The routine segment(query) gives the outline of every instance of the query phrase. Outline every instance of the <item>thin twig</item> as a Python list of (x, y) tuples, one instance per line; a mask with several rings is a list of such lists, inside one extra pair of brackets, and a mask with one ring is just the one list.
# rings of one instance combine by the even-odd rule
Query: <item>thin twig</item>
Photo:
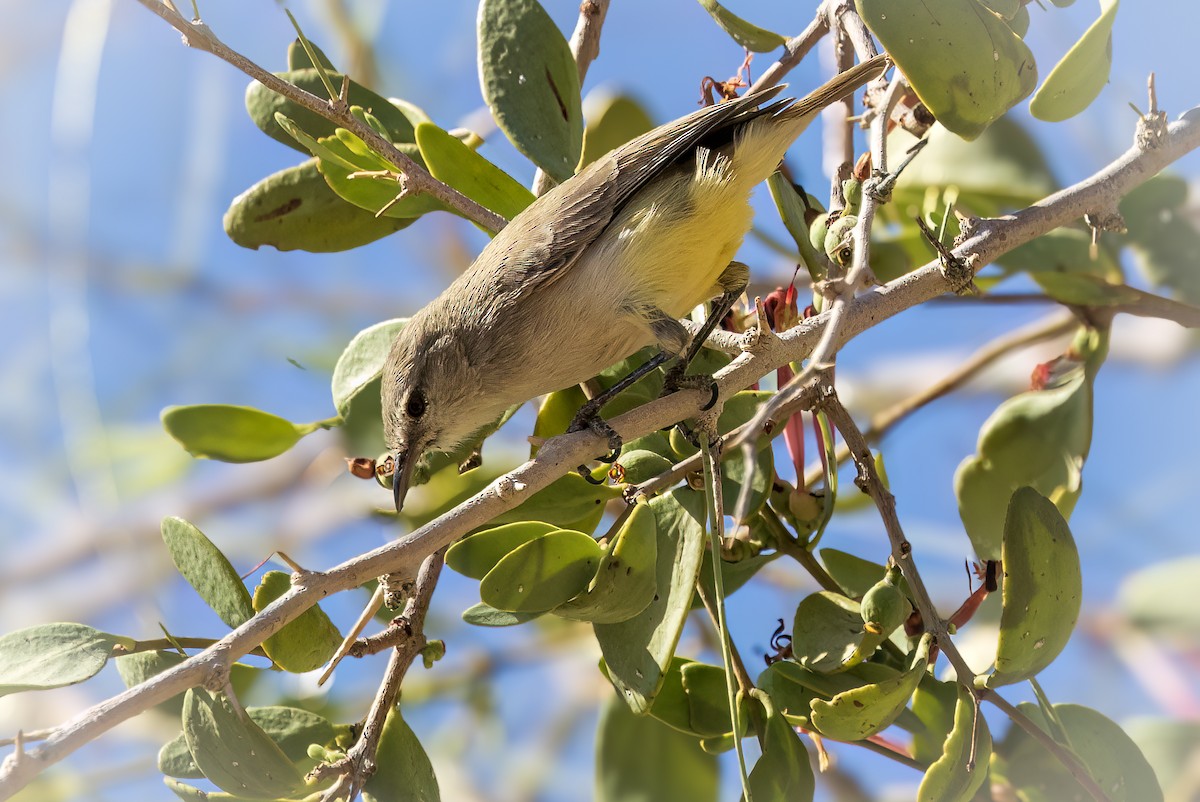
[[(982, 692), (975, 687), (975, 675), (952, 642), (944, 622), (938, 614), (915, 564), (910, 543), (905, 536), (896, 513), (894, 496), (888, 491), (879, 475), (865, 439), (850, 415), (838, 399), (832, 387), (828, 387), (822, 405), (849, 446), (859, 472), (855, 483), (871, 496), (879, 511), (892, 548), (892, 558), (901, 570), (926, 630), (933, 633), (937, 645), (955, 669), (958, 682), (979, 698), (986, 698), (1009, 714), (1015, 723), (1027, 729), (1014, 715), (1025, 716), (992, 691)], [(1047, 746), (1064, 766), (1100, 802), (1110, 802), (1074, 755), (1060, 745), (1056, 750)], [(1055, 741), (1026, 719), (1041, 734), (1030, 733), (1044, 743)]]
[(788, 72), (800, 63), (811, 50), (829, 31), (829, 20), (826, 10), (826, 5), (822, 4), (817, 10), (813, 19), (802, 33), (788, 41), (784, 46), (784, 53), (779, 60), (765, 70), (749, 89), (748, 93), (758, 92), (777, 85)]
[[(210, 678), (328, 595), (355, 587), (386, 573), (414, 570), (425, 557), (517, 505), (607, 447), (603, 438), (590, 432), (577, 432), (549, 439), (535, 457), (497, 480), (471, 498), (408, 535), (345, 562), (325, 572), (314, 572), (214, 646), (149, 680), (76, 714), (40, 745), (18, 757), (11, 753), (0, 765), (0, 800), (11, 796), (47, 768), (124, 721)], [(953, 252), (975, 270), (1024, 243), (1082, 217), (1089, 210), (1109, 205), (1200, 144), (1200, 110), (1194, 110), (1170, 125), (1154, 149), (1134, 147), (1089, 178), (1055, 193), (1032, 207), (1000, 218), (977, 222)], [(889, 318), (960, 286), (936, 260), (849, 302), (838, 336), (838, 346)], [(823, 312), (737, 358), (714, 376), (723, 397), (747, 387), (783, 364), (799, 361), (811, 353), (831, 317)], [(709, 391), (685, 390), (648, 403), (609, 422), (627, 442), (694, 415), (711, 400)]]
[[(875, 444), (897, 425), (918, 410), (960, 388), (992, 364), (1014, 351), (1068, 333), (1078, 325), (1077, 319), (1068, 313), (1056, 313), (987, 343), (939, 381), (876, 414), (863, 434), (868, 443)], [(811, 487), (824, 476), (824, 467), (818, 463), (806, 469), (801, 487)], [(840, 466), (851, 456), (844, 441), (837, 448), (835, 459)]]
[(393, 627), (402, 632), (404, 637), (392, 650), (384, 676), (364, 722), (361, 734), (344, 758), (333, 763), (320, 765), (310, 772), (310, 779), (318, 780), (337, 775), (339, 779), (321, 796), (326, 802), (339, 798), (354, 799), (361, 791), (364, 784), (376, 770), (375, 756), (387, 717), (396, 704), (404, 677), (414, 661), (428, 643), (424, 630), (425, 619), (444, 561), (444, 549), (440, 549), (423, 560), (413, 593), (406, 604), (402, 615), (393, 622)]
[(159, 0), (137, 0), (145, 7), (163, 19), (182, 34), (186, 45), (212, 54), (232, 65), (270, 89), (358, 136), (375, 152), (394, 166), (405, 177), (407, 192), (428, 194), (490, 231), (498, 233), (507, 223), (506, 219), (433, 177), (429, 172), (369, 126), (352, 115), (349, 106), (342, 100), (334, 101), (322, 99), (289, 82), (282, 80), (226, 45), (200, 20), (190, 21)]
[[(610, 0), (583, 0), (579, 7), (579, 18), (569, 43), (577, 68), (579, 84), (581, 91), (590, 65), (599, 55), (601, 30), (607, 14)], [(540, 196), (554, 185), (553, 179), (542, 169), (537, 168), (531, 189), (536, 196)]]

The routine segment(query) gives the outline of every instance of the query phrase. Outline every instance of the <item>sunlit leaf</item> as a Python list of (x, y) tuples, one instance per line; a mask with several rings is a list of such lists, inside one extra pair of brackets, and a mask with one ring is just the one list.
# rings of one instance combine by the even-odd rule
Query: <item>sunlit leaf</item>
[(715, 0), (698, 0), (700, 4), (726, 33), (744, 48), (756, 52), (768, 52), (784, 45), (787, 41), (786, 37), (755, 25), (731, 12)]
[(1094, 377), (1107, 352), (1108, 332), (1085, 328), (1080, 330), (1067, 354), (1048, 366), (1046, 388), (1022, 393), (1002, 403), (981, 427), (976, 454), (964, 460), (956, 472), (955, 487), (961, 516), (977, 555), (982, 559), (999, 559), (1005, 516), (1011, 495), (1018, 487), (1029, 486), (1055, 502), (1063, 516), (1069, 516), (1082, 489), (1082, 469), (1091, 445), (1093, 389)]
[(831, 672), (843, 667), (855, 652), (864, 638), (863, 623), (858, 602), (828, 591), (822, 591), (805, 597), (799, 604), (795, 614), (792, 633), (792, 649), (796, 660), (803, 666), (820, 672)]
[(255, 462), (270, 459), (289, 450), (304, 436), (320, 428), (320, 424), (297, 424), (275, 415), (251, 407), (220, 404), (200, 404), (184, 406), (169, 406), (163, 410), (160, 417), (165, 430), (193, 456), (235, 463)]
[[(334, 654), (342, 638), (337, 628), (319, 606), (313, 605), (264, 641), (263, 649), (277, 666), (292, 673), (302, 673), (315, 670), (325, 664)], [(289, 591), (292, 587), (290, 576), (282, 571), (268, 571), (262, 578), (254, 594), (253, 601), (255, 610), (260, 613), (272, 602)]]
[(658, 541), (654, 514), (647, 504), (639, 503), (610, 541), (586, 590), (568, 602), (554, 609), (554, 613), (562, 617), (599, 623), (618, 623), (636, 616), (649, 606), (657, 592), (657, 553)]
[(274, 798), (291, 795), (303, 786), (302, 775), (274, 741), (235, 703), (222, 694), (215, 694), (203, 688), (191, 688), (185, 695), (182, 721), (186, 742), (197, 765), (207, 778), (224, 791), (248, 797)]
[(496, 565), (500, 560), (522, 545), (557, 529), (554, 525), (537, 521), (521, 521), (490, 528), (470, 535), (453, 544), (447, 551), (445, 559), (446, 565), (467, 577), (482, 580)]
[(76, 684), (96, 675), (104, 666), (117, 646), (132, 648), (135, 642), (132, 638), (109, 634), (81, 624), (63, 622), (40, 625), (15, 631), (0, 637), (0, 696), (28, 690), (42, 690)]
[(416, 140), (428, 169), (432, 175), (492, 211), (510, 220), (526, 208), (536, 198), (531, 192), (498, 167), (457, 138), (431, 123), (421, 123), (416, 130)]
[(1053, 122), (1064, 120), (1081, 112), (1095, 99), (1108, 81), (1112, 60), (1112, 31), (1119, 0), (1100, 0), (1101, 14), (1050, 73), (1030, 102), (1030, 113), (1036, 118)]
[(1078, 617), (1082, 599), (1082, 582), (1078, 552), (1067, 524), (1054, 504), (1031, 488), (1023, 487), (1014, 493), (1010, 502), (1004, 528), (1002, 559), (1004, 578), (1002, 586), (1003, 602), (995, 672), (986, 679), (987, 687), (996, 687), (1032, 678), (1054, 660), (1066, 645)]
[(594, 630), (612, 680), (632, 710), (640, 714), (648, 711), (667, 671), (690, 607), (696, 579), (701, 566), (704, 548), (706, 515), (703, 506), (686, 497), (693, 491), (677, 490), (652, 499), (650, 506), (655, 516), (658, 541), (656, 574), (657, 598), (640, 614), (629, 620), (614, 624), (595, 624)]
[[(336, 124), (315, 112), (281, 96), (254, 80), (246, 89), (246, 110), (253, 121), (266, 135), (284, 144), (302, 151), (304, 147), (278, 124), (276, 115), (281, 114), (294, 121), (301, 128), (316, 138), (334, 135)], [(384, 125), (392, 142), (414, 142), (413, 124), (405, 114), (385, 98), (351, 80), (348, 101), (350, 106), (358, 106), (368, 111)], [(328, 93), (316, 68), (309, 67), (276, 74), (280, 78), (322, 98), (328, 98)], [(335, 88), (340, 90), (343, 75), (334, 72), (328, 74)]]
[(499, 560), (480, 582), (480, 597), (484, 603), (499, 610), (531, 613), (551, 610), (585, 590), (598, 565), (602, 552), (598, 544), (587, 534), (568, 530), (555, 530), (524, 543)]
[(812, 723), (823, 734), (839, 740), (851, 741), (864, 739), (880, 732), (896, 720), (904, 709), (926, 671), (932, 636), (927, 633), (913, 653), (911, 665), (907, 671), (893, 678), (840, 693), (827, 702), (821, 699), (811, 701)]
[(243, 247), (254, 249), (267, 245), (281, 251), (300, 250), (317, 253), (346, 251), (372, 242), (410, 225), (416, 218), (379, 217), (345, 200), (335, 193), (318, 170), (318, 161), (314, 158), (265, 177), (235, 198), (225, 213), (223, 221), (225, 231), (232, 241)]
[(161, 526), (163, 540), (176, 568), (218, 617), (231, 628), (237, 628), (255, 614), (250, 595), (236, 570), (221, 551), (194, 524), (177, 517), (163, 518)]

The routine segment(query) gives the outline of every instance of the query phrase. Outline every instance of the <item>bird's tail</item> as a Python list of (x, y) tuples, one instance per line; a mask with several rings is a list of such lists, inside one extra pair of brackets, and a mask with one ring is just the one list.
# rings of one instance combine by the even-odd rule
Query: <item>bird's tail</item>
[(859, 63), (840, 73), (825, 84), (795, 102), (778, 115), (778, 119), (802, 119), (809, 121), (824, 108), (841, 99), (882, 74), (892, 64), (886, 54), (879, 54), (864, 62)]
[(729, 171), (740, 187), (752, 186), (766, 179), (775, 170), (789, 147), (823, 108), (841, 99), (878, 76), (889, 66), (890, 62), (885, 55), (879, 55), (846, 70), (803, 98), (773, 113), (764, 108), (764, 113), (746, 124), (736, 135), (732, 150), (732, 164), (737, 167)]

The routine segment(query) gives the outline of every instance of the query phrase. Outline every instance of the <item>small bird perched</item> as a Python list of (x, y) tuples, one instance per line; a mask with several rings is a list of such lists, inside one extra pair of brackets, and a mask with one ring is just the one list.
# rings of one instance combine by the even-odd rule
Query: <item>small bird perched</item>
[[(686, 367), (690, 335), (678, 320), (704, 301), (720, 296), (731, 305), (748, 283), (747, 267), (731, 260), (752, 224), (751, 190), (775, 170), (789, 147), (821, 110), (881, 74), (889, 62), (879, 55), (844, 72), (803, 99), (771, 102), (779, 88), (712, 105), (659, 127), (615, 149), (536, 200), (496, 235), (467, 271), (406, 324), (393, 343), (381, 378), (385, 442), (395, 461), (393, 485), (396, 511), (400, 511), (414, 465), (427, 450), (449, 450), (520, 402), (586, 381), (651, 343)], [(600, 431), (612, 431), (595, 417), (600, 406), (590, 403), (581, 414)]]

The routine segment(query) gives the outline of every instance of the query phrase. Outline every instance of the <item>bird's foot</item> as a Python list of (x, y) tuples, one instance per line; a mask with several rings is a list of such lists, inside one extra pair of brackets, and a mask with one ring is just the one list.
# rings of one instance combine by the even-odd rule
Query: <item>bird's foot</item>
[[(606, 438), (609, 445), (610, 451), (607, 455), (597, 458), (601, 463), (612, 464), (619, 458), (623, 444), (623, 438), (598, 414), (598, 410), (593, 408), (590, 404), (584, 406), (575, 416), (567, 430), (570, 433), (587, 430)], [(596, 480), (586, 465), (580, 465), (575, 470), (587, 481), (594, 484), (602, 484), (604, 479)]]

